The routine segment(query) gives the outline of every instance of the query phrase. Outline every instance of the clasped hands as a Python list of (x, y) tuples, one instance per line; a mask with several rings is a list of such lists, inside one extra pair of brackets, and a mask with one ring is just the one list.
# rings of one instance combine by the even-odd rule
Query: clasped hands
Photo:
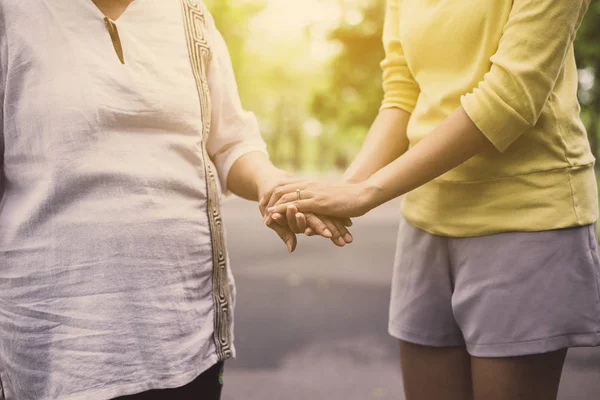
[(351, 218), (364, 215), (370, 208), (370, 203), (367, 189), (364, 184), (358, 183), (315, 181), (289, 178), (278, 182), (262, 193), (259, 203), (259, 207), (265, 224), (276, 231), (286, 244), (290, 252), (294, 251), (297, 243), (295, 234), (304, 234), (308, 236), (319, 235), (330, 240), (337, 246), (342, 247), (354, 240), (348, 229), (352, 224)]

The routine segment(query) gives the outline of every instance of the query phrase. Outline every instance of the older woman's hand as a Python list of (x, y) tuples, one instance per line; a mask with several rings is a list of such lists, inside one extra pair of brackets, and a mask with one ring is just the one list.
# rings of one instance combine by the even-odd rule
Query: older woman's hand
[[(295, 233), (303, 233), (308, 236), (319, 235), (331, 239), (332, 243), (343, 248), (346, 244), (352, 243), (353, 237), (347, 228), (352, 226), (352, 221), (348, 218), (336, 218), (323, 215), (317, 215), (313, 213), (301, 213), (291, 204), (283, 215), (278, 213), (273, 214), (271, 218), (281, 226), (287, 226)], [(269, 224), (269, 216), (266, 216), (265, 223)]]

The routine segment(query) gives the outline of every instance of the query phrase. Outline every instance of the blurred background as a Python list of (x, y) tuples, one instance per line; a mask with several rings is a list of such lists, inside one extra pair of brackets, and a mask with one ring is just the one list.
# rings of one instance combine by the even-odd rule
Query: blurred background
[[(262, 226), (255, 204), (232, 198), (224, 206), (230, 252), (238, 289), (235, 331), (239, 358), (226, 366), (224, 400), (331, 400), (402, 399), (397, 343), (387, 335), (387, 318), (391, 273), (399, 214), (398, 202), (391, 202), (357, 220), (353, 229), (356, 242), (341, 250), (324, 240), (301, 238), (297, 252), (290, 256), (277, 237)], [(229, 46), (244, 106), (257, 114), (273, 162), (282, 168), (306, 174), (340, 174), (356, 154), (378, 110), (382, 95), (379, 62), (384, 58), (381, 40), (385, 0), (205, 0)], [(580, 96), (583, 117), (594, 153), (598, 154), (600, 134), (600, 2), (594, 0), (577, 38), (577, 54), (580, 71)], [(600, 396), (600, 349), (575, 349), (570, 352), (560, 391), (560, 400), (597, 400)]]

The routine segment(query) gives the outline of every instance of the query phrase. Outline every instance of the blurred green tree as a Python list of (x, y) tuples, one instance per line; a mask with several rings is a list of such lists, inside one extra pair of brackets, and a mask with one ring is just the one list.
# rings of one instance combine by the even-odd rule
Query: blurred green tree
[(286, 36), (257, 38), (263, 33), (257, 23), (270, 24), (269, 19), (278, 17), (272, 14), (264, 15), (269, 4), (268, 0), (243, 1), (239, 0), (206, 0), (206, 4), (215, 19), (216, 23), (228, 46), (237, 80), (241, 98), (245, 107), (255, 113), (259, 120), (264, 139), (267, 143), (271, 158), (276, 165), (299, 171), (306, 166), (304, 123), (311, 118), (308, 105), (312, 94), (312, 87), (306, 83), (317, 81), (323, 75), (321, 66), (306, 60), (310, 42), (308, 25), (301, 33), (300, 39), (290, 41)]
[(582, 117), (588, 129), (588, 134), (593, 152), (597, 156), (598, 152), (600, 131), (600, 2), (594, 1), (591, 5), (579, 31), (576, 41), (576, 53), (579, 69), (580, 67), (580, 88), (579, 95), (582, 106)]
[[(246, 59), (246, 40), (248, 32), (248, 24), (251, 18), (263, 10), (266, 4), (267, 0), (260, 0), (240, 2), (239, 0), (204, 0), (205, 3), (212, 15), (219, 30), (226, 42), (231, 56), (233, 67), (236, 73), (243, 70)], [(239, 90), (243, 97), (248, 88), (244, 79), (238, 82), (240, 87)]]
[(312, 111), (316, 118), (322, 122), (326, 128), (320, 138), (319, 158), (324, 164), (332, 159), (337, 168), (345, 168), (359, 148), (363, 138), (377, 114), (381, 101), (382, 94), (379, 62), (384, 56), (382, 41), (385, 1), (370, 1), (362, 6), (342, 4), (344, 14), (341, 25), (330, 33), (330, 39), (340, 45), (340, 52), (329, 62), (329, 80), (313, 94)]

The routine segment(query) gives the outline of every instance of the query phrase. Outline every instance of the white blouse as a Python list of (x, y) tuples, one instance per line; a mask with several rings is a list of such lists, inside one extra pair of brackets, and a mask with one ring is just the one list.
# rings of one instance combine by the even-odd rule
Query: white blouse
[[(244, 153), (266, 150), (253, 115), (242, 109), (227, 49), (211, 18), (195, 0), (135, 0), (114, 24), (105, 22), (104, 16), (91, 0), (0, 0), (0, 155), (2, 162), (0, 196), (0, 383), (6, 399), (30, 400), (57, 399), (106, 399), (153, 389), (183, 386), (219, 360), (234, 356), (231, 330), (234, 289), (224, 246), (216, 178), (224, 189), (231, 166)], [(110, 31), (116, 27), (119, 42), (113, 43)], [(116, 44), (122, 46), (122, 64)]]

